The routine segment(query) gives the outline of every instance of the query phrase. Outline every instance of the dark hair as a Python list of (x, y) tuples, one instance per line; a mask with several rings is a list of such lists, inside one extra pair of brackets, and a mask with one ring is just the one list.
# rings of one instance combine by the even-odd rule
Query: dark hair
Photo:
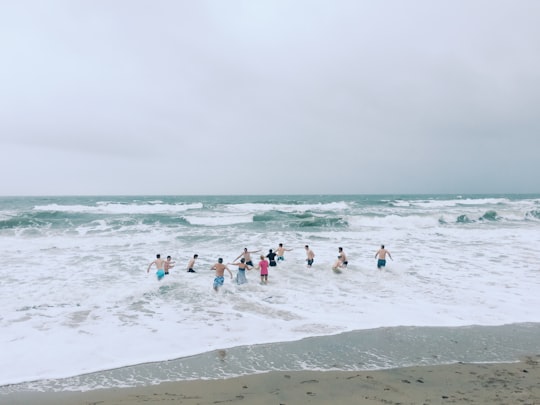
[(194, 254), (194, 256), (192, 257), (197, 258), (198, 256), (198, 254)]
[(381, 248), (384, 249), (384, 245), (381, 245)]
[(305, 244), (305, 248), (308, 248), (310, 246), (306, 245)]
[(344, 249), (341, 247), (339, 247), (338, 250), (341, 251)]
[(218, 258), (218, 262), (221, 263), (223, 262), (223, 259), (222, 258)]
[(245, 258), (241, 258), (241, 263), (244, 263), (245, 262)]
[(283, 243), (279, 243), (279, 246), (282, 247), (283, 245)]
[(171, 258), (170, 254), (168, 257), (167, 255), (167, 259), (171, 259)]
[(157, 258), (159, 259), (160, 258), (160, 254), (157, 254), (156, 257)]

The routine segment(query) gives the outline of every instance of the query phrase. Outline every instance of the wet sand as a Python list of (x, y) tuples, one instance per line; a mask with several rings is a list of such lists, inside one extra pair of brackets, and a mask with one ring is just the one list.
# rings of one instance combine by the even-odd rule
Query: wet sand
[(185, 404), (189, 405), (218, 404), (274, 405), (313, 404), (401, 404), (513, 404), (540, 405), (540, 354), (524, 358), (516, 363), (466, 364), (462, 363), (434, 366), (418, 366), (386, 370), (368, 371), (275, 372), (221, 380), (178, 381), (143, 387), (110, 389), (81, 392), (37, 393), (15, 393), (0, 397), (0, 404), (23, 405), (117, 405), (140, 404)]

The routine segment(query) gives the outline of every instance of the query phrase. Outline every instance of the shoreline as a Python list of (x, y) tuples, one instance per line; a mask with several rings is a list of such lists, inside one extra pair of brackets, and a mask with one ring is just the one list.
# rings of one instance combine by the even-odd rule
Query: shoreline
[(315, 371), (369, 372), (375, 370), (399, 369), (414, 366), (434, 366), (461, 363), (479, 364), (515, 362), (527, 355), (540, 353), (540, 323), (519, 323), (496, 326), (428, 327), (388, 327), (347, 332), (336, 335), (309, 337), (297, 341), (239, 346), (226, 349), (214, 350), (197, 355), (170, 360), (138, 364), (58, 379), (44, 379), (0, 386), (0, 401), (7, 396), (18, 393), (45, 392), (89, 391), (108, 389), (155, 386), (161, 383), (181, 381), (214, 381), (274, 372), (285, 372), (289, 373)]
[(320, 404), (337, 403), (345, 405), (362, 404), (450, 404), (454, 403), (481, 404), (540, 404), (540, 353), (522, 357), (518, 363), (456, 363), (447, 365), (419, 366), (369, 371), (296, 371), (290, 372), (278, 371), (226, 379), (168, 382), (156, 385), (128, 388), (111, 388), (80, 392), (19, 392), (0, 397), (0, 405), (86, 405), (91, 404), (114, 405), (170, 403), (175, 404), (199, 405), (221, 403), (264, 405), (277, 404), (289, 405), (301, 403)]

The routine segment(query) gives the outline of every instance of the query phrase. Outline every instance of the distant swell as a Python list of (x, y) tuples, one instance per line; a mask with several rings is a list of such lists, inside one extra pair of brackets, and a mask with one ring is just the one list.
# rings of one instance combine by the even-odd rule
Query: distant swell
[(496, 221), (500, 219), (495, 211), (489, 210), (491, 211), (487, 211), (480, 219), (481, 220), (492, 221)]
[(469, 219), (467, 215), (459, 215), (456, 221), (458, 223), (469, 223), (474, 222), (470, 219)]
[(283, 222), (287, 227), (292, 228), (296, 227), (300, 228), (309, 227), (334, 228), (340, 228), (347, 227), (348, 225), (347, 221), (340, 217), (330, 216), (323, 216), (315, 215), (311, 212), (297, 213), (289, 213), (278, 211), (270, 211), (259, 214), (253, 215), (253, 222)]

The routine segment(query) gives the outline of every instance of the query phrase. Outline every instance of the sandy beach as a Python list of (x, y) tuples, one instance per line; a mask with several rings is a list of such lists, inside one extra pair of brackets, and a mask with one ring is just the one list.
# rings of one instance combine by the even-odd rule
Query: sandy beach
[(182, 381), (144, 387), (111, 389), (80, 392), (39, 393), (15, 393), (0, 398), (0, 404), (23, 405), (64, 405), (180, 404), (195, 405), (228, 403), (232, 404), (274, 405), (309, 404), (433, 404), (540, 404), (540, 354), (523, 358), (519, 363), (466, 364), (462, 363), (434, 366), (419, 366), (386, 370), (368, 371), (274, 372), (222, 380)]

